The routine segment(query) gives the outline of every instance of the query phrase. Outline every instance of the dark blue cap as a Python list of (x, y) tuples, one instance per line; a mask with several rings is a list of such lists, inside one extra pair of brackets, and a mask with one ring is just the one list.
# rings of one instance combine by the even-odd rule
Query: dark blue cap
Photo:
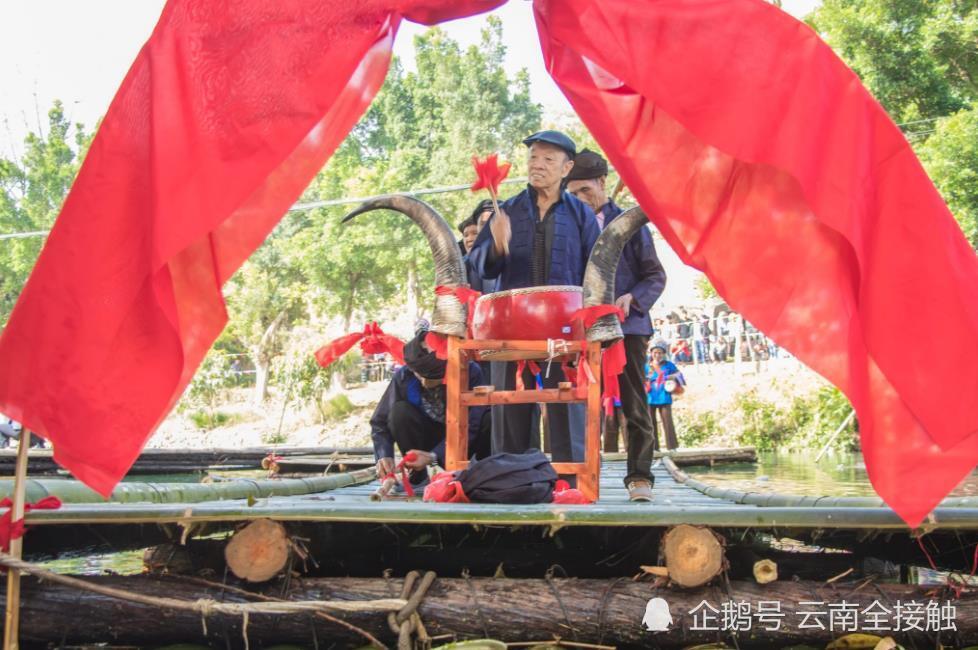
[(533, 134), (522, 141), (524, 145), (529, 146), (536, 142), (544, 142), (558, 147), (566, 151), (571, 158), (576, 157), (576, 145), (567, 135), (555, 130), (545, 130)]

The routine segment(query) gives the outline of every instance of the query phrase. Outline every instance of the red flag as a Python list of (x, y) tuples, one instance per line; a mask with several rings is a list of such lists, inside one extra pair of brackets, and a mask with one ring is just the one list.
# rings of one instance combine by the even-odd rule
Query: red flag
[[(902, 135), (856, 77), (809, 28), (768, 3), (757, 0), (640, 3), (605, 0), (537, 0), (534, 5), (547, 67), (647, 213), (682, 259), (705, 272), (730, 305), (784, 347), (842, 389), (856, 407), (869, 476), (878, 493), (909, 525), (916, 525), (977, 463), (978, 403), (960, 397), (978, 391), (978, 260)], [(928, 347), (911, 344), (920, 331), (952, 352), (935, 356)]]
[(395, 32), (402, 16), (428, 22), (460, 17), (495, 8), (502, 0), (370, 0), (353, 4), (320, 0), (243, 0), (215, 3), (169, 0), (154, 31), (116, 94), (35, 268), (0, 340), (0, 410), (53, 442), (55, 460), (101, 494), (108, 495), (138, 455), (149, 436), (177, 399), (227, 319), (220, 287), (263, 240), (360, 117), (384, 79)]
[(507, 177), (511, 167), (511, 163), (507, 162), (500, 165), (497, 160), (498, 154), (489, 154), (482, 161), (476, 156), (472, 156), (472, 163), (477, 175), (476, 181), (471, 185), (471, 191), (475, 192), (481, 189), (487, 189), (492, 197), (498, 196), (498, 188), (501, 182)]

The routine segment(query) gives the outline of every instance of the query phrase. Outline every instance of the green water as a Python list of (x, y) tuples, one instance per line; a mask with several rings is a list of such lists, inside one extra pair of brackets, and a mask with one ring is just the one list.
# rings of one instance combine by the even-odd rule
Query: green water
[[(877, 496), (869, 481), (862, 456), (860, 453), (825, 455), (816, 464), (815, 454), (794, 452), (759, 452), (757, 463), (740, 463), (718, 464), (713, 467), (689, 467), (684, 469), (689, 475), (712, 485), (744, 491), (787, 494), (838, 496)], [(978, 496), (978, 472), (973, 471), (951, 492), (953, 496)]]

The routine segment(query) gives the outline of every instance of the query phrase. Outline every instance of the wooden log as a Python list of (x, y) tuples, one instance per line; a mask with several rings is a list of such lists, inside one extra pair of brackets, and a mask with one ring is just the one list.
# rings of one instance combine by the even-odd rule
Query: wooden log
[(661, 549), (669, 574), (670, 580), (683, 587), (698, 587), (707, 583), (720, 573), (724, 566), (724, 556), (722, 539), (708, 528), (683, 524), (668, 529), (662, 540)]
[(283, 570), (288, 560), (290, 551), (290, 542), (284, 526), (280, 523), (267, 519), (260, 519), (250, 523), (240, 530), (236, 532), (225, 548), (225, 556), (228, 566), (235, 576), (250, 582), (266, 582)]
[[(546, 640), (557, 636), (571, 642), (642, 647), (677, 648), (729, 639), (731, 631), (722, 631), (722, 615), (710, 620), (702, 603), (721, 611), (725, 603), (749, 603), (755, 612), (759, 602), (780, 603), (780, 617), (753, 620), (751, 630), (739, 632), (741, 647), (783, 647), (796, 643), (821, 645), (849, 631), (831, 627), (829, 614), (805, 617), (805, 612), (824, 611), (841, 600), (861, 611), (880, 603), (892, 611), (895, 602), (937, 603), (932, 587), (890, 584), (871, 585), (860, 590), (853, 584), (784, 581), (761, 586), (749, 581), (732, 581), (729, 593), (713, 588), (677, 590), (629, 580), (526, 579), (478, 578), (438, 578), (417, 609), (430, 636), (492, 638), (511, 643)], [(120, 601), (24, 577), (21, 642), (43, 644), (107, 642), (154, 646), (182, 642), (242, 646), (242, 618), (216, 615), (206, 617), (206, 634), (199, 614)], [(252, 615), (246, 632), (252, 646), (293, 643), (311, 647), (327, 639), (337, 647), (359, 647), (363, 640), (351, 631), (301, 613), (280, 616)], [(284, 597), (294, 600), (367, 600), (389, 598), (391, 593), (400, 593), (401, 579), (307, 578), (291, 581)], [(96, 583), (158, 597), (163, 596), (186, 600), (213, 599), (225, 602), (247, 602), (241, 595), (177, 577), (138, 575), (89, 578)], [(978, 639), (978, 595), (967, 592), (953, 602), (954, 614), (947, 613), (945, 623), (954, 622), (957, 634), (942, 633), (942, 643), (957, 645)], [(650, 634), (641, 624), (648, 601), (656, 597), (665, 599), (674, 623), (665, 631)], [(383, 614), (353, 614), (342, 617), (391, 645), (396, 641)], [(877, 632), (906, 645), (912, 639), (932, 648), (934, 632), (906, 632), (904, 627), (898, 632)], [(283, 595), (282, 584), (272, 582), (261, 590), (275, 596)], [(865, 618), (859, 618), (861, 630), (866, 630)], [(824, 623), (824, 629), (812, 623), (815, 619)]]
[(758, 584), (766, 584), (778, 580), (778, 565), (773, 561), (769, 559), (761, 559), (754, 563), (752, 569), (753, 576)]

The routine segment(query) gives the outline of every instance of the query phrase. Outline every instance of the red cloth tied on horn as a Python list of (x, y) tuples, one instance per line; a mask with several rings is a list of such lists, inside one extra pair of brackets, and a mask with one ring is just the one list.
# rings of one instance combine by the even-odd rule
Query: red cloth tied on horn
[[(13, 508), (13, 501), (9, 497), (0, 500), (0, 508), (7, 508), (6, 512), (0, 515), (0, 550), (8, 553), (11, 540), (22, 537), (25, 532), (24, 518), (12, 521)], [(61, 508), (62, 502), (56, 496), (48, 496), (34, 503), (25, 503), (24, 508), (25, 514), (33, 510), (49, 510)]]
[[(626, 363), (626, 358), (623, 340), (619, 339), (610, 346), (602, 351), (601, 367), (603, 384), (602, 395), (602, 402), (606, 415), (612, 415), (615, 403), (620, 400), (620, 386), (617, 377), (622, 373)], [(624, 322), (625, 316), (619, 306), (603, 304), (579, 309), (570, 316), (572, 321), (581, 320), (585, 329), (589, 328), (602, 317), (613, 314), (617, 316), (620, 322)], [(583, 357), (579, 364), (587, 365)]]
[(452, 288), (442, 285), (438, 285), (435, 289), (436, 295), (454, 295), (461, 303), (466, 305), (467, 309), (467, 327), (469, 336), (471, 336), (471, 326), (474, 314), (475, 301), (482, 295), (481, 292), (472, 289), (466, 286)]
[[(547, 68), (640, 204), (682, 261), (704, 271), (729, 305), (783, 347), (844, 391), (856, 410), (868, 474), (877, 492), (911, 527), (917, 525), (978, 462), (978, 401), (959, 398), (978, 390), (978, 260), (901, 132), (854, 74), (810, 28), (769, 3), (756, 0), (717, 2), (621, 2), (601, 0), (535, 0), (534, 9)], [(907, 345), (906, 332), (925, 331), (954, 354), (936, 355), (926, 346)], [(955, 390), (941, 390), (952, 377)]]
[(316, 351), (315, 356), (320, 366), (324, 368), (328, 367), (359, 342), (361, 350), (364, 354), (372, 354), (389, 353), (399, 364), (404, 365), (403, 350), (405, 343), (396, 337), (384, 333), (376, 322), (367, 323), (362, 332), (348, 334), (333, 340)]

